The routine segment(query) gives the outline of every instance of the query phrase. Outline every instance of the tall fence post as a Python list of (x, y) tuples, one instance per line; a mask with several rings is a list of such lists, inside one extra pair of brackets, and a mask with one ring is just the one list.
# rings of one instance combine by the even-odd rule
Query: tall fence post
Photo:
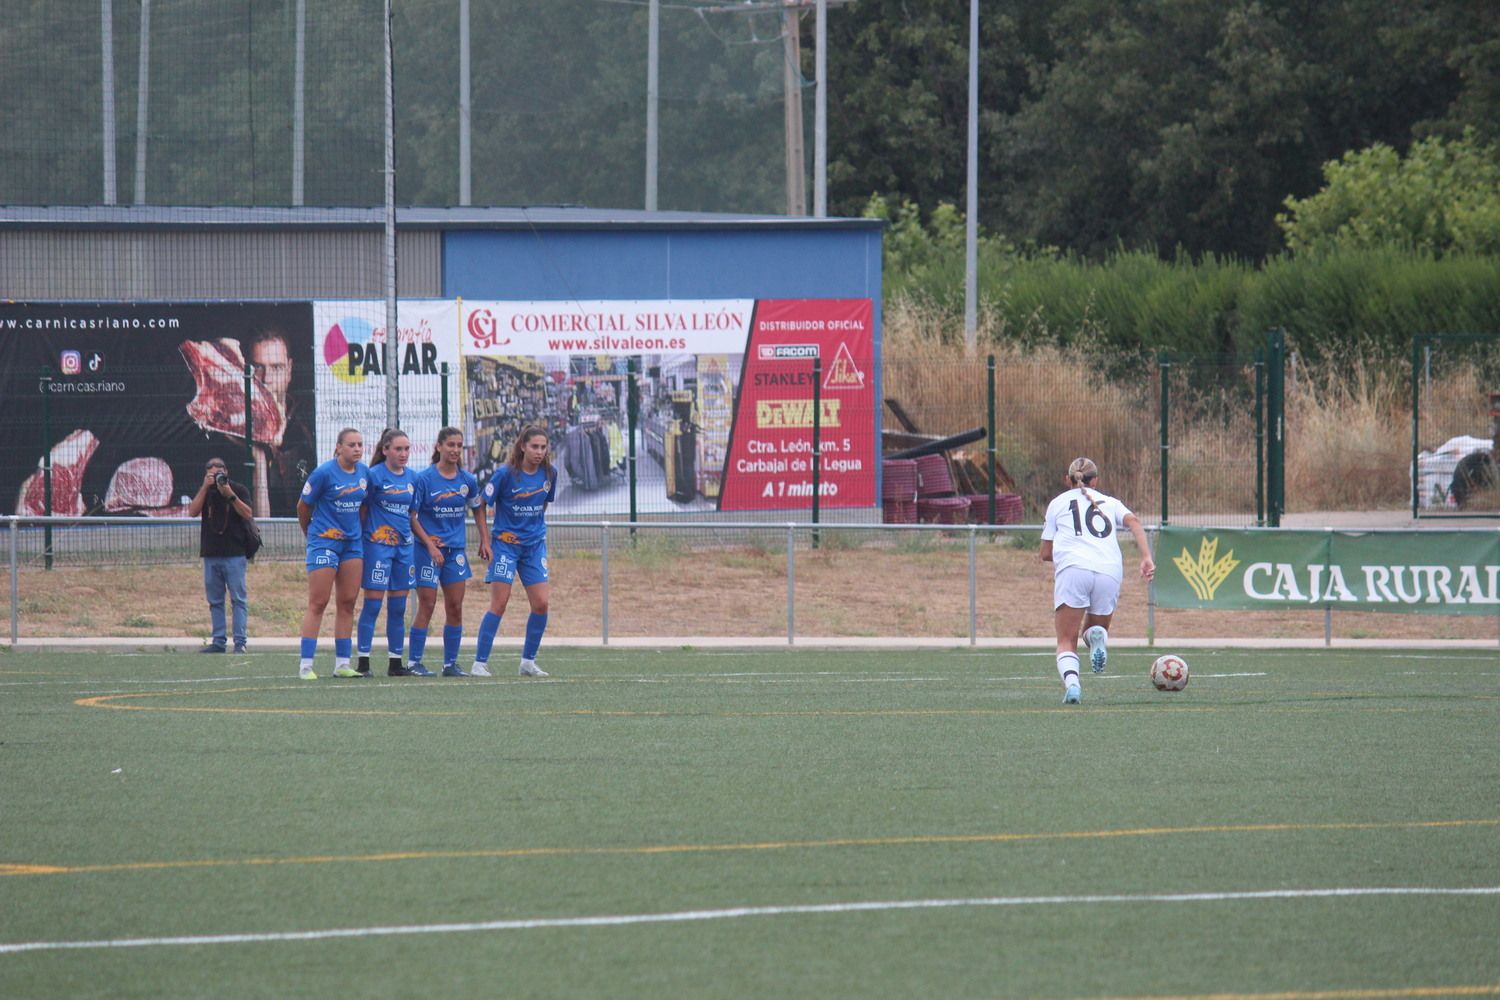
[(787, 575), (786, 590), (787, 610), (787, 640), (789, 646), (794, 644), (795, 628), (794, 596), (795, 586), (795, 527), (794, 523), (787, 523), (787, 530), (786, 568)]
[(50, 418), (50, 400), (53, 377), (44, 368), (40, 382), (42, 390), (42, 463), (44, 495), (44, 513), (49, 519), (44, 525), (43, 534), (44, 568), (50, 571), (53, 567), (53, 531), (50, 518), (53, 513), (52, 450), (52, 436)]
[(992, 352), (987, 359), (987, 422), (988, 446), (987, 450), (988, 510), (986, 523), (992, 525), (996, 523), (996, 475), (997, 461), (996, 394), (996, 358)]
[(1256, 507), (1256, 525), (1262, 528), (1265, 524), (1266, 495), (1265, 470), (1265, 358), (1263, 350), (1257, 349), (1254, 356), (1254, 408), (1256, 463), (1255, 503)]
[(601, 563), (601, 632), (602, 644), (607, 646), (609, 641), (609, 624), (610, 524), (603, 521)]
[(633, 545), (637, 532), (633, 526), (638, 521), (637, 494), (637, 432), (639, 405), (638, 369), (639, 359), (633, 355), (627, 361), (627, 469), (629, 500), (630, 537)]
[(1414, 520), (1420, 516), (1420, 480), (1417, 474), (1420, 424), (1420, 408), (1419, 359), (1421, 355), (1421, 337), (1414, 337), (1412, 347), (1411, 392), (1411, 463), (1410, 467), (1412, 516)]
[(442, 362), (440, 368), (440, 385), (441, 427), (451, 426), (450, 417), (449, 370), (448, 362)]
[(17, 644), (19, 635), (19, 618), (18, 609), (19, 597), (18, 574), (18, 518), (13, 516), (8, 519), (8, 532), (10, 599), (10, 634), (12, 647)]
[[(818, 524), (820, 516), (821, 430), (821, 388), (822, 374), (821, 357), (815, 357), (813, 362), (812, 409), (812, 497), (811, 520), (814, 525)], [(819, 545), (819, 531), (814, 527), (812, 534), (812, 548), (817, 549)]]
[(1158, 360), (1160, 379), (1160, 506), (1161, 513), (1160, 523), (1165, 526), (1169, 520), (1169, 457), (1170, 439), (1169, 430), (1170, 408), (1170, 376), (1171, 362), (1166, 354), (1161, 354)]
[(256, 494), (255, 471), (255, 457), (253, 431), (253, 412), (252, 399), (254, 372), (254, 366), (247, 361), (243, 374), (245, 403), (245, 452), (246, 482), (252, 499)]
[(976, 566), (977, 526), (971, 524), (969, 528), (968, 551), (969, 617), (969, 643), (971, 647), (977, 646), (977, 577)]
[[(1155, 592), (1156, 582), (1154, 574), (1152, 578), (1148, 583), (1148, 594), (1147, 609), (1148, 615), (1147, 634), (1148, 647), (1155, 645), (1155, 613), (1156, 609)], [(1151, 550), (1154, 563), (1155, 557), (1156, 541), (1159, 536), (1159, 532), (1147, 527), (1148, 544)]]
[(1279, 527), (1285, 507), (1284, 417), (1285, 401), (1285, 331), (1278, 328), (1268, 331), (1267, 358), (1268, 362), (1267, 381), (1268, 484), (1267, 517), (1270, 527)]

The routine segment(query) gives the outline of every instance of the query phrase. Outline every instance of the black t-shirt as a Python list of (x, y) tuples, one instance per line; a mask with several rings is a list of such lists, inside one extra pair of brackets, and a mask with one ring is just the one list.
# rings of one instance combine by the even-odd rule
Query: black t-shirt
[[(200, 557), (208, 558), (244, 556), (246, 539), (244, 520), (233, 508), (229, 500), (222, 495), (216, 487), (209, 487), (200, 517)], [(241, 483), (231, 480), (229, 485), (238, 498), (250, 507), (250, 496), (247, 488)]]

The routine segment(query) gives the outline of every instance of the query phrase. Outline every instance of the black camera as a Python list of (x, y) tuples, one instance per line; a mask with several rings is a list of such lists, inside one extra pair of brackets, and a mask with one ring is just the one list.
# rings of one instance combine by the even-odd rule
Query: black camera
[(214, 482), (217, 487), (225, 487), (229, 482), (229, 478), (226, 472), (220, 471), (214, 474)]

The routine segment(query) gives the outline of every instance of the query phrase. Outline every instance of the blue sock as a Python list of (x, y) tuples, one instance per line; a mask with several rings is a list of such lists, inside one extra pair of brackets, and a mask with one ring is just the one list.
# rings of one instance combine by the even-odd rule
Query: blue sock
[(427, 628), (418, 628), (414, 626), (410, 629), (409, 640), (409, 654), (410, 662), (414, 664), (421, 662), (425, 649), (428, 633)]
[(371, 650), (375, 628), (382, 607), (383, 599), (374, 599), (367, 597), (362, 607), (357, 626), (358, 651), (361, 656), (368, 656)]
[(402, 656), (406, 639), (404, 619), (407, 601), (407, 597), (403, 595), (399, 597), (393, 596), (389, 598), (388, 605), (387, 635), (389, 655), (396, 657)]
[(547, 624), (548, 617), (546, 613), (539, 614), (531, 613), (526, 624), (522, 658), (528, 660), (534, 660), (538, 652), (542, 636)]
[(339, 638), (335, 637), (334, 642), (335, 660), (348, 661), (351, 655), (352, 643), (351, 637)]
[(444, 665), (456, 664), (458, 657), (462, 636), (462, 625), (444, 625), (443, 637)]
[(315, 658), (317, 637), (300, 637), (300, 657), (304, 660), (310, 660)]
[(502, 617), (488, 611), (484, 614), (478, 629), (476, 643), (475, 662), (487, 663), (491, 652), (494, 640), (501, 624)]

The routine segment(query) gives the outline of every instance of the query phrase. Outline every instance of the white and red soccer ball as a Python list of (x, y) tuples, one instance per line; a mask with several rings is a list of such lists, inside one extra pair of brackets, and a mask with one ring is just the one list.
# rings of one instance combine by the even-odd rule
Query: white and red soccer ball
[(1156, 689), (1169, 692), (1182, 691), (1189, 681), (1189, 669), (1187, 663), (1179, 656), (1169, 653), (1158, 657), (1152, 664), (1150, 671), (1150, 678)]

